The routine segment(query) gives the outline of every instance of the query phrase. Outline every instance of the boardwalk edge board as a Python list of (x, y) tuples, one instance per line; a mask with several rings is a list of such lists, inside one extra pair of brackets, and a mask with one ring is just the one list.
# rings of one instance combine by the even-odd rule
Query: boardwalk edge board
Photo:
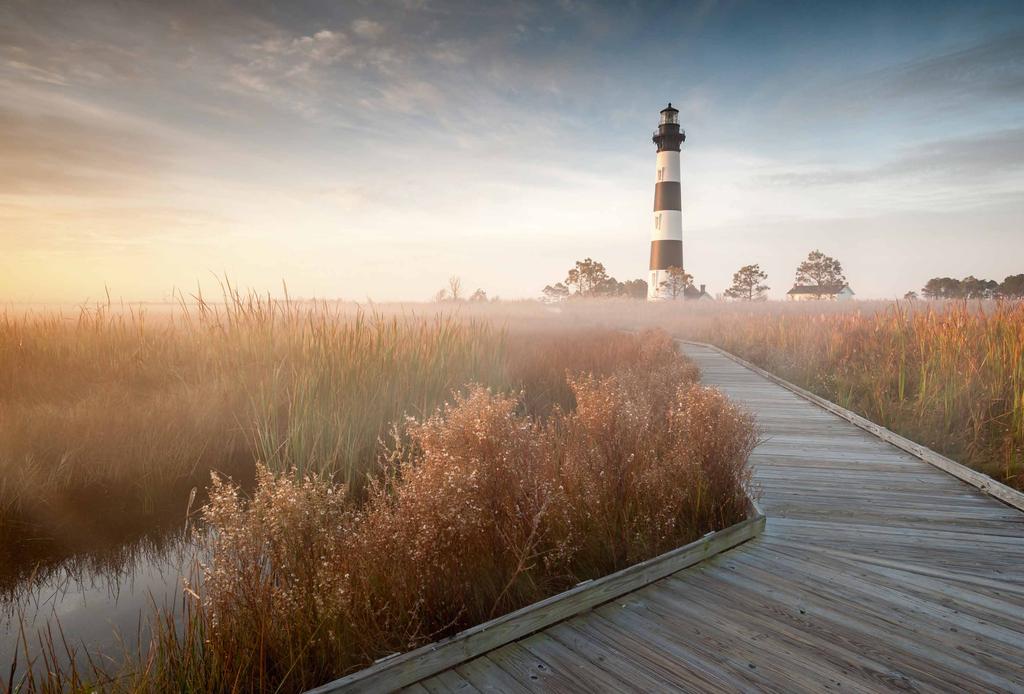
[(600, 578), (584, 582), (571, 589), (484, 623), (471, 627), (448, 638), (406, 653), (385, 658), (360, 671), (309, 690), (309, 694), (323, 694), (341, 692), (389, 692), (412, 684), (564, 620), (594, 608), (739, 545), (762, 534), (766, 521), (764, 514), (753, 498), (748, 495), (748, 516), (745, 520), (721, 530), (710, 533), (693, 542), (653, 558)]
[(985, 493), (1014, 508), (1024, 511), (1024, 494), (980, 472), (959, 463), (910, 440), (855, 413), (779, 377), (749, 362), (714, 345), (697, 341), (681, 339), (678, 342), (710, 349), (830, 412), (904, 451), (979, 489)]

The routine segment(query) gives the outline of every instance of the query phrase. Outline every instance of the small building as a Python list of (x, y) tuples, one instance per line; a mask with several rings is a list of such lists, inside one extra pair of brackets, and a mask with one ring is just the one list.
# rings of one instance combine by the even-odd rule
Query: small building
[(834, 301), (843, 301), (851, 299), (854, 295), (853, 290), (847, 285), (797, 285), (787, 292), (787, 299), (793, 301), (823, 300)]
[(683, 296), (685, 300), (715, 301), (714, 299), (706, 290), (706, 285), (701, 284), (699, 289), (690, 284), (684, 289)]

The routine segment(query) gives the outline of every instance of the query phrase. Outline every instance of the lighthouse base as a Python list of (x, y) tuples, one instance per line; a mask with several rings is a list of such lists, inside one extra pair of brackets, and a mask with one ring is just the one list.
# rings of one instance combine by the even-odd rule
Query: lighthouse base
[(669, 281), (669, 273), (667, 269), (660, 270), (650, 270), (648, 278), (648, 288), (647, 297), (648, 301), (683, 300), (682, 286), (676, 290), (676, 296), (673, 296), (673, 288), (666, 286), (662, 286)]

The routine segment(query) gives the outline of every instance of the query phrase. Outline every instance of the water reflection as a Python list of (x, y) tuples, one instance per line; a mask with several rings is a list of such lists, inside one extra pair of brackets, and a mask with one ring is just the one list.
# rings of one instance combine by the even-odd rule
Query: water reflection
[(88, 666), (88, 654), (96, 662), (120, 662), (125, 654), (136, 652), (140, 643), (148, 642), (150, 634), (149, 623), (155, 607), (172, 609), (179, 616), (184, 577), (196, 577), (195, 564), (202, 557), (194, 533), (180, 528), (176, 531), (154, 534), (99, 554), (86, 554), (56, 562), (38, 564), (29, 571), (24, 567), (8, 567), (0, 596), (0, 662), (5, 678), (18, 651), (18, 676), (25, 671), (25, 652), (20, 625), (24, 625), (29, 654), (37, 671), (41, 664), (42, 641), (48, 629), (56, 642), (59, 664), (67, 665), (71, 658), (61, 642), (61, 636), (81, 669)]

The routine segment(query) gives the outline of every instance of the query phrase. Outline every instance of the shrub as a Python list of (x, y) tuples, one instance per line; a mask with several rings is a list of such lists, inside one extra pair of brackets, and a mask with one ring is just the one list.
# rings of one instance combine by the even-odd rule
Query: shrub
[(296, 690), (318, 684), (393, 652), (407, 650), (690, 541), (745, 517), (746, 459), (757, 438), (751, 419), (716, 391), (695, 385), (696, 371), (676, 353), (666, 335), (650, 334), (641, 343), (638, 362), (605, 375), (577, 374), (569, 380), (576, 410), (553, 409), (545, 419), (525, 414), (521, 397), (476, 386), (426, 419), (408, 422), (389, 450), (383, 475), (369, 485), (365, 500), (359, 503), (332, 481), (310, 474), (301, 479), (261, 469), (254, 497), (247, 502), (236, 487), (216, 481), (207, 508), (211, 554), (201, 592), (190, 602), (187, 629), (202, 636), (164, 637), (159, 666), (148, 670), (157, 687), (188, 685), (206, 690), (241, 688)]

